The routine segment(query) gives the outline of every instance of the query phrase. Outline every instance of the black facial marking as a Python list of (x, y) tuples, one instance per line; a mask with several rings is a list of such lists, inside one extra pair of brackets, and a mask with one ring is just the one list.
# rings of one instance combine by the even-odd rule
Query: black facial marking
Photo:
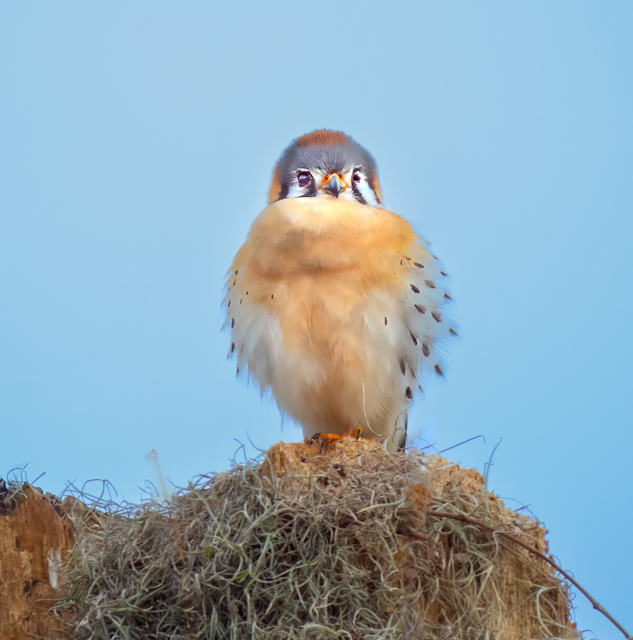
[[(367, 204), (367, 202), (363, 196), (360, 190), (359, 185), (362, 179), (358, 173), (354, 172), (352, 179), (352, 192), (356, 200), (361, 204)], [(358, 179), (355, 178), (358, 174)]]
[(279, 200), (287, 198), (289, 191), (289, 186), (290, 186), (288, 182), (284, 182), (281, 189), (279, 194), (278, 199)]
[(413, 284), (409, 285), (414, 292), (414, 293), (419, 294), (420, 292), (419, 288)]
[(427, 343), (425, 342), (423, 342), (422, 349), (422, 351), (425, 357), (428, 357), (430, 354), (430, 349)]
[(313, 188), (308, 189), (306, 192), (301, 195), (301, 197), (316, 197), (317, 193), (316, 185), (314, 185)]
[(435, 322), (441, 323), (441, 317), (439, 313), (440, 312), (434, 311), (432, 312), (431, 313), (432, 317), (437, 321)]
[(406, 368), (404, 360), (401, 357), (399, 363), (400, 364), (400, 368), (403, 376), (406, 372)]
[(415, 304), (414, 306), (419, 313), (424, 314), (426, 313), (426, 309), (423, 305)]
[(429, 280), (425, 280), (425, 285), (429, 288), (433, 289), (436, 288), (436, 287), (433, 281)]
[(415, 336), (411, 331), (410, 333), (411, 337), (414, 344), (415, 345), (417, 346), (418, 342), (417, 343), (417, 338)]

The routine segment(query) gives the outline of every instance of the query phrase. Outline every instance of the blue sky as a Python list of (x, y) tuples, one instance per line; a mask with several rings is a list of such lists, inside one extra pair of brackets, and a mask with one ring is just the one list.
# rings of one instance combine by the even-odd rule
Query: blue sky
[[(165, 475), (179, 486), (198, 473), (227, 469), (240, 441), (264, 448), (280, 440), (299, 440), (300, 429), (281, 425), (275, 403), (235, 379), (219, 310), (224, 273), (265, 201), (274, 161), (292, 138), (318, 127), (339, 128), (353, 136), (377, 157), (386, 206), (407, 218), (431, 244), (449, 272), (461, 337), (453, 347), (445, 381), (431, 382), (410, 423), (440, 450), (482, 433), (484, 437), (446, 453), (454, 460), (481, 470), (499, 439), (489, 486), (514, 506), (525, 504), (547, 525), (552, 552), (601, 603), (632, 631), (630, 475), (633, 434), (632, 376), (633, 170), (633, 5), (623, 1), (372, 3), (323, 7), (303, 3), (210, 3), (192, 2), (2, 3), (0, 21), (0, 475), (29, 462), (28, 475), (47, 491), (60, 492), (67, 482), (106, 477), (129, 500), (139, 500), (144, 479), (155, 479), (146, 454), (155, 447)], [(602, 639), (618, 637), (616, 631), (578, 595), (577, 624)]]

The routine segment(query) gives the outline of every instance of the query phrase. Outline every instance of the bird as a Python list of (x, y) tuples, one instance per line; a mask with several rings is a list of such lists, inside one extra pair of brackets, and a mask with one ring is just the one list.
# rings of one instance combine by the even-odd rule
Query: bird
[(380, 441), (388, 452), (403, 451), (407, 445), (407, 412), (426, 374), (443, 376), (444, 341), (457, 333), (446, 310), (451, 298), (446, 289), (446, 274), (426, 241), (418, 237), (405, 219), (384, 207), (374, 156), (343, 131), (318, 129), (294, 139), (282, 153), (274, 168), (266, 207), (256, 217), (228, 272), (223, 304), (226, 315), (224, 327), (230, 330), (229, 358), (236, 358), (236, 374), (257, 382), (263, 395), (270, 390), (281, 412), (300, 424), (307, 441), (318, 437), (332, 440), (362, 430), (363, 438)]

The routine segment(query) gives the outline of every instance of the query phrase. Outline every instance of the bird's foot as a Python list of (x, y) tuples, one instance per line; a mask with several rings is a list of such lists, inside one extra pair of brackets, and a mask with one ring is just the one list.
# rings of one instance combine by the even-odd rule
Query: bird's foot
[(318, 432), (310, 439), (310, 446), (316, 442), (320, 440), (320, 448), (319, 453), (321, 454), (323, 450), (324, 446), (330, 443), (342, 438), (340, 435), (331, 433), (326, 434)]
[(351, 431), (344, 432), (343, 436), (331, 433), (324, 433), (318, 432), (309, 439), (304, 437), (304, 443), (310, 446), (320, 440), (320, 453), (322, 453), (324, 447), (333, 442), (347, 436), (352, 437), (358, 442), (362, 431), (361, 426)]
[(362, 428), (360, 427), (355, 428), (357, 429), (352, 429), (344, 431), (343, 436), (347, 437), (351, 437), (353, 438), (358, 442), (360, 438), (362, 432)]

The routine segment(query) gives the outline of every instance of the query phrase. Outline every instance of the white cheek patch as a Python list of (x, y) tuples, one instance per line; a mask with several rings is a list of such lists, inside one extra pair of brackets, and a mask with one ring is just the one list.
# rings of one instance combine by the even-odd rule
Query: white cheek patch
[(367, 203), (368, 204), (373, 207), (378, 207), (382, 208), (382, 204), (379, 203), (377, 197), (375, 193), (367, 181), (364, 176), (363, 176), (360, 182), (357, 186), (357, 188)]
[(287, 198), (298, 198), (304, 195), (306, 190), (301, 188), (297, 183), (295, 179), (290, 186), (288, 191)]

